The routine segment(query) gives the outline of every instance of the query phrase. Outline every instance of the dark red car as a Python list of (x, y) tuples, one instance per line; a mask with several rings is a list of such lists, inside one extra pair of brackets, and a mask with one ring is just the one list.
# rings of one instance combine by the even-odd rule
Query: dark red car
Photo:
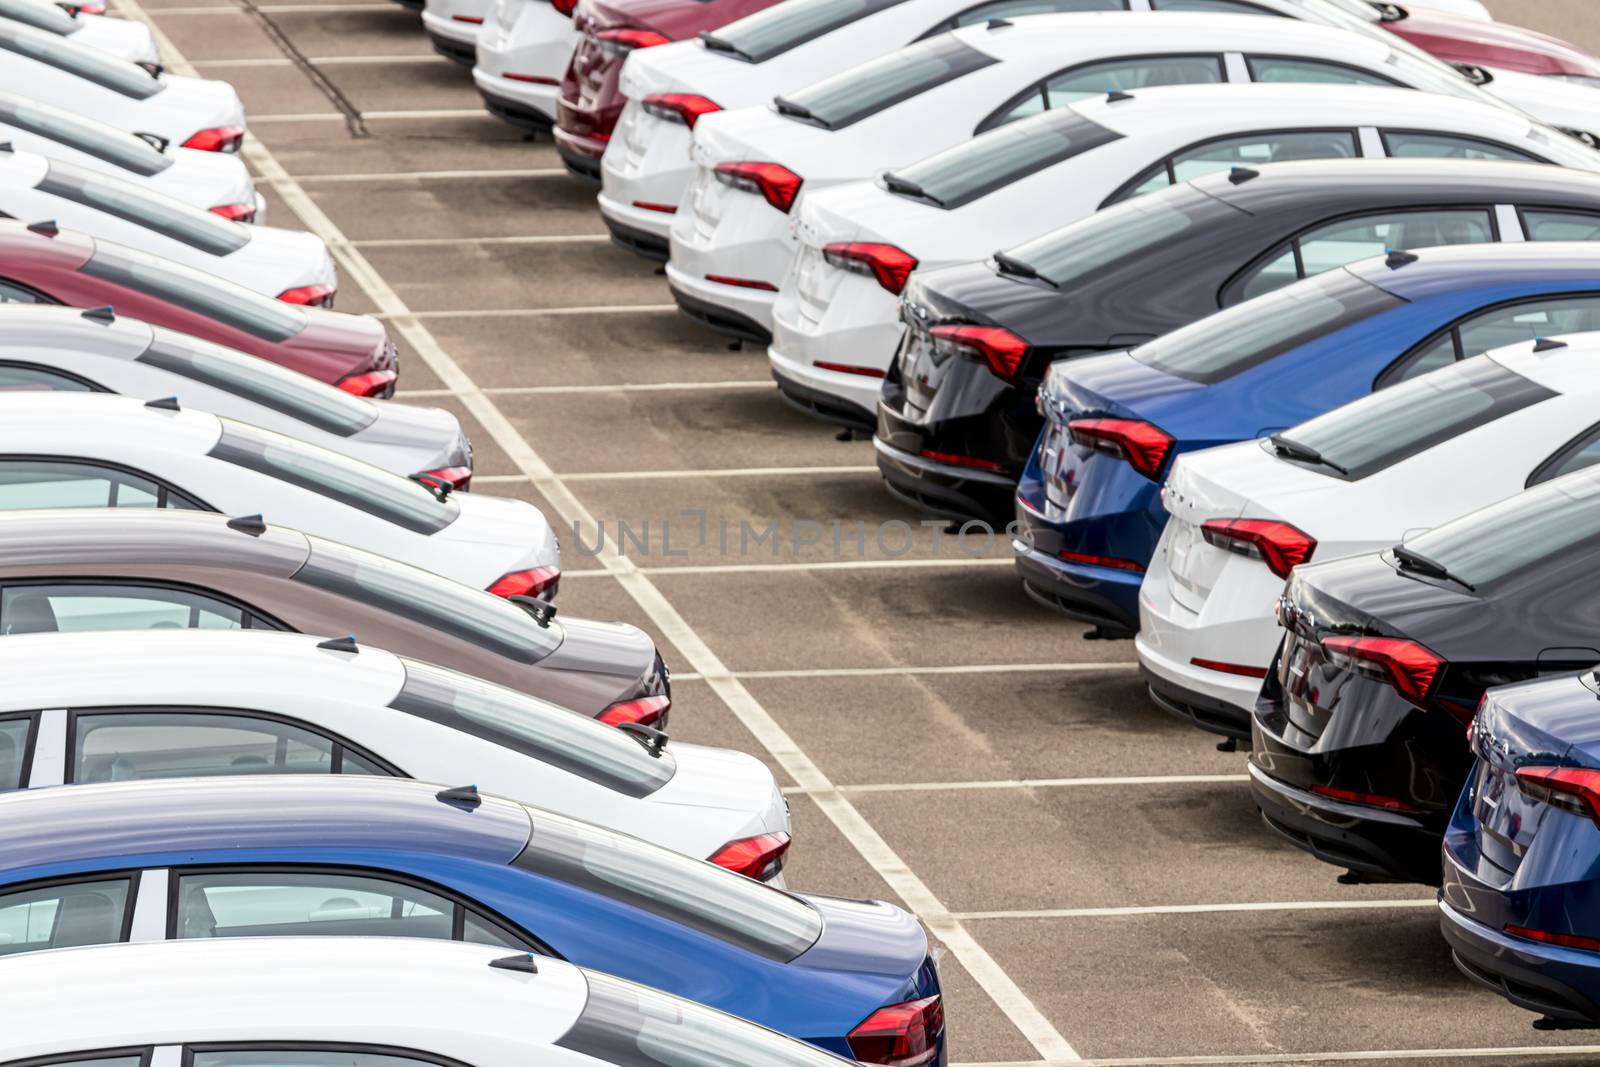
[(112, 306), (114, 312), (241, 350), (361, 396), (391, 396), (398, 377), (398, 355), (381, 322), (369, 316), (342, 313), (275, 300), (206, 273), (122, 246), (70, 231), (58, 231), (52, 223), (0, 222), (0, 302), (47, 303), (89, 308)]
[(1539, 32), (1504, 23), (1475, 20), (1428, 12), (1421, 13), (1388, 4), (1380, 4), (1384, 27), (1437, 58), (1450, 63), (1498, 68), (1536, 75), (1560, 77), (1600, 88), (1600, 60), (1561, 40)]
[(619, 83), (621, 69), (630, 51), (688, 39), (773, 5), (778, 0), (581, 0), (573, 14), (575, 25), (582, 35), (561, 83), (555, 141), (561, 158), (571, 174), (596, 184), (600, 183), (600, 160), (625, 103)]

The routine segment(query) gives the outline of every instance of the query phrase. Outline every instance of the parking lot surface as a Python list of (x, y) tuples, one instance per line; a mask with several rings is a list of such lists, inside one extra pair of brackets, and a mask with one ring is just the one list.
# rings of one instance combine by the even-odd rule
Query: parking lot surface
[[(946, 533), (885, 495), (868, 440), (846, 440), (780, 403), (760, 350), (740, 350), (680, 318), (655, 267), (609, 244), (589, 190), (566, 176), (549, 141), (531, 142), (483, 112), (466, 70), (432, 53), (415, 13), (387, 0), (122, 0), (121, 13), (153, 23), (174, 69), (232, 81), (250, 112), (248, 159), (268, 200), (270, 222), (317, 231), (340, 260), (339, 309), (382, 314), (402, 351), (401, 397), (454, 410), (476, 442), (476, 490), (532, 499), (562, 533), (564, 613), (636, 623), (655, 636), (675, 673), (674, 738), (746, 749), (765, 758), (791, 793), (796, 836), (788, 882), (803, 891), (893, 900), (915, 912), (941, 946), (952, 1062), (1511, 1064), (1591, 1064), (1600, 1053), (1593, 1034), (1535, 1032), (1531, 1016), (1471, 987), (1450, 964), (1429, 891), (1407, 886), (1349, 886), (1262, 826), (1248, 797), (1244, 753), (1227, 753), (1144, 698), (1129, 642), (1084, 641), (1084, 628), (1029, 602), (1015, 577), (1004, 538)], [(1591, 0), (1489, 0), (1497, 15), (1600, 49), (1600, 12)]]

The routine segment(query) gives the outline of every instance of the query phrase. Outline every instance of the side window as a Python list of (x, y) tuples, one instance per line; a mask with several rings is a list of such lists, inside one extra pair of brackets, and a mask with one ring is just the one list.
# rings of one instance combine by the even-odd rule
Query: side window
[(1263, 15), (1277, 15), (1281, 13), (1244, 0), (1151, 0), (1151, 9), (1157, 11)]
[(415, 1057), (401, 1054), (391, 1049), (369, 1050), (342, 1045), (336, 1049), (319, 1050), (296, 1043), (293, 1047), (277, 1050), (262, 1047), (261, 1043), (252, 1043), (247, 1048), (231, 1049), (212, 1046), (190, 1046), (189, 1061), (192, 1067), (437, 1067), (437, 1061), (420, 1054)]
[(1329, 130), (1325, 131), (1289, 131), (1253, 134), (1218, 139), (1188, 148), (1148, 169), (1110, 199), (1113, 203), (1236, 166), (1255, 166), (1272, 162), (1336, 158), (1354, 158), (1359, 154), (1354, 130)]
[(1285, 56), (1246, 56), (1246, 61), (1252, 81), (1266, 83), (1313, 83), (1395, 87), (1402, 83), (1369, 71), (1337, 63)]
[(22, 284), (0, 278), (0, 304), (9, 303), (32, 304), (52, 304), (57, 302), (46, 297), (42, 294)]
[(54, 369), (29, 364), (11, 363), (0, 363), (0, 391), (61, 391), (84, 392), (93, 391), (93, 387), (83, 380)]
[(984, 123), (982, 129), (988, 129), (1086, 98), (1100, 96), (1113, 91), (1129, 91), (1146, 87), (1221, 82), (1225, 80), (1222, 57), (1218, 55), (1174, 55), (1117, 59), (1081, 65), (1059, 73), (1033, 87), (998, 118)]
[(0, 459), (0, 511), (21, 509), (102, 507), (199, 509), (197, 504), (182, 494), (150, 479), (115, 469), (86, 463), (46, 460)]
[[(300, 726), (255, 716), (199, 711), (82, 712), (73, 715), (71, 781), (82, 783), (178, 777), (256, 774), (342, 774), (346, 746)], [(370, 762), (362, 759), (356, 773), (383, 773)]]
[(1104, 11), (1126, 11), (1128, 7), (1126, 0), (993, 0), (962, 12), (948, 23), (941, 25), (940, 30), (976, 24), (997, 18), (1009, 19), (1034, 14), (1099, 12)]
[(67, 947), (115, 943), (124, 939), (132, 894), (130, 878), (123, 877), (28, 888), (0, 895), (0, 955)]
[(243, 609), (212, 597), (182, 589), (137, 585), (85, 584), (15, 585), (0, 589), (0, 635), (31, 633), (78, 632), (153, 629), (232, 629), (273, 627)]
[(1539, 466), (1528, 479), (1527, 485), (1531, 486), (1600, 463), (1600, 425), (1592, 427)]
[[(127, 1053), (118, 1055), (100, 1056), (53, 1058), (47, 1061), (48, 1067), (144, 1067), (149, 1062), (147, 1056), (141, 1053)], [(30, 1061), (30, 1067), (41, 1067), (41, 1061)]]
[(27, 766), (34, 720), (32, 716), (0, 720), (0, 792), (22, 788)]
[[(174, 937), (182, 939), (251, 936), (391, 936), (463, 941), (470, 912), (455, 901), (416, 886), (366, 875), (331, 871), (258, 871), (181, 873), (175, 880)], [(534, 946), (483, 918), (474, 916), (473, 941), (528, 951)]]
[(1569, 211), (1554, 211), (1529, 209), (1522, 212), (1522, 219), (1527, 235), (1529, 241), (1588, 241), (1600, 239), (1600, 214)]
[(1381, 135), (1389, 156), (1397, 158), (1456, 158), (1460, 159), (1513, 161), (1543, 163), (1547, 161), (1527, 152), (1497, 143), (1464, 136), (1414, 131), (1382, 130)]
[(1540, 336), (1592, 331), (1600, 327), (1600, 294), (1574, 295), (1521, 302), (1493, 309), (1462, 321), (1404, 357), (1385, 371), (1378, 384), (1382, 387), (1419, 376), (1458, 360), (1465, 359), (1502, 346), (1531, 341)]

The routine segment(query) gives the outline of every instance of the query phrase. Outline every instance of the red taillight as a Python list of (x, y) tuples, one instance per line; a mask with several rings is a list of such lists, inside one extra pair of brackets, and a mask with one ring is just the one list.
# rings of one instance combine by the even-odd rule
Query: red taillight
[(213, 213), (231, 221), (246, 223), (250, 222), (256, 217), (257, 207), (253, 202), (248, 204), (232, 204), (215, 206), (209, 209)]
[(649, 726), (659, 729), (666, 725), (671, 705), (670, 696), (651, 696), (613, 703), (597, 717), (600, 722), (614, 726), (633, 724)]
[(453, 15), (451, 20), (468, 24), (480, 25), (486, 20), (482, 17), (459, 15)]
[(1515, 775), (1520, 790), (1533, 799), (1588, 818), (1600, 826), (1600, 771), (1571, 767), (1525, 766), (1516, 770)]
[(719, 105), (705, 97), (691, 94), (668, 93), (648, 96), (642, 102), (643, 109), (653, 116), (693, 128), (702, 115), (722, 110)]
[(183, 143), (183, 147), (205, 151), (234, 153), (238, 151), (245, 133), (244, 128), (230, 126), (205, 129), (196, 133)]
[(945, 1026), (941, 996), (937, 995), (880, 1008), (849, 1033), (847, 1042), (858, 1061), (901, 1067), (917, 1067), (932, 1062), (938, 1054), (940, 1036)]
[(488, 587), (488, 591), (497, 596), (508, 598), (514, 596), (523, 596), (549, 599), (555, 595), (559, 587), (560, 569), (554, 566), (546, 566), (512, 572), (505, 574)]
[(812, 361), (815, 367), (828, 371), (881, 379), (886, 378), (886, 371), (879, 368), (838, 363), (826, 361)]
[(846, 242), (830, 244), (823, 248), (824, 259), (834, 267), (854, 273), (874, 277), (880, 286), (892, 294), (899, 295), (903, 290), (910, 273), (918, 266), (918, 260), (896, 246), (878, 243)]
[(1595, 952), (1600, 952), (1600, 939), (1568, 934), (1543, 931), (1509, 924), (1504, 927), (1505, 932), (1513, 936), (1557, 946)]
[(676, 205), (670, 204), (652, 202), (634, 201), (632, 206), (639, 209), (668, 214), (675, 214), (678, 209)]
[(1230, 663), (1201, 658), (1191, 658), (1191, 665), (1218, 672), (1251, 678), (1264, 679), (1268, 673), (1266, 668), (1247, 665)]
[(289, 289), (279, 294), (278, 299), (282, 302), (304, 306), (331, 307), (336, 293), (335, 287), (326, 285), (312, 285)]
[(929, 332), (937, 344), (952, 346), (984, 362), (992, 373), (1008, 383), (1014, 382), (1030, 349), (1029, 345), (1010, 331), (996, 327), (943, 325), (932, 327)]
[(1420, 707), (1425, 706), (1427, 697), (1444, 662), (1427, 648), (1411, 640), (1377, 637), (1331, 636), (1322, 640), (1321, 645), (1333, 665), (1341, 669), (1352, 670), (1388, 683), (1407, 701)]
[(568, 17), (571, 17), (576, 6), (577, 0), (551, 0), (552, 7), (559, 13)]
[(804, 180), (780, 164), (760, 162), (728, 162), (716, 165), (714, 173), (718, 180), (732, 187), (760, 195), (772, 206), (788, 214)]
[(501, 76), (508, 80), (527, 83), (556, 86), (560, 84), (559, 79), (544, 76), (510, 73), (506, 73)]
[(472, 477), (472, 468), (463, 466), (455, 466), (421, 472), (412, 476), (413, 480), (420, 478), (426, 478), (435, 479), (449, 484), (453, 491), (469, 491)]
[(922, 458), (949, 465), (1000, 473), (1005, 473), (1005, 468), (1002, 464), (992, 461), (975, 457), (927, 450), (922, 450), (917, 454)]
[(390, 369), (349, 376), (337, 382), (337, 388), (360, 397), (381, 397), (394, 384), (398, 376), (397, 371)]
[(764, 881), (776, 875), (782, 870), (785, 856), (791, 845), (791, 836), (785, 832), (775, 832), (729, 842), (709, 858), (709, 862), (754, 879)]
[(1202, 535), (1207, 543), (1229, 552), (1262, 560), (1273, 574), (1286, 578), (1293, 567), (1310, 559), (1318, 542), (1290, 524), (1270, 520), (1236, 519), (1232, 520), (1208, 520), (1202, 524)]
[(65, 3), (58, 5), (71, 14), (105, 15), (108, 9), (107, 4), (94, 0), (84, 3)]
[(1174, 443), (1173, 439), (1160, 429), (1146, 422), (1116, 419), (1076, 419), (1068, 423), (1069, 436), (1078, 445), (1126, 460), (1135, 471), (1152, 480), (1157, 480)]
[(1143, 573), (1146, 568), (1135, 561), (1075, 552), (1060, 551), (1058, 557), (1067, 562), (1127, 571), (1133, 573)]
[(658, 46), (670, 43), (670, 38), (654, 31), (638, 29), (610, 29), (601, 31), (596, 35), (600, 41), (613, 50), (622, 51)]
[(765, 281), (728, 276), (707, 274), (706, 280), (720, 284), (762, 291), (778, 292), (777, 286)]
[(1312, 793), (1334, 799), (1381, 809), (1400, 812), (1415, 812), (1417, 809), (1395, 798), (1382, 795), (1340, 789), (1314, 784), (1311, 788)]

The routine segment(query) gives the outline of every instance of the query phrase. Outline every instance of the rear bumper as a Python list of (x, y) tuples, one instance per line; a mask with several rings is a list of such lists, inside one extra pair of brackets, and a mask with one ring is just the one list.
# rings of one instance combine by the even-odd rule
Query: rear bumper
[(597, 199), (603, 221), (607, 227), (613, 243), (626, 250), (656, 262), (667, 262), (670, 250), (670, 230), (674, 214), (639, 208), (614, 200), (602, 192)]
[(601, 179), (601, 166), (600, 159), (605, 149), (604, 143), (591, 138), (579, 137), (566, 132), (556, 126), (553, 130), (557, 152), (569, 173), (586, 182), (599, 186)]
[(1600, 1026), (1600, 1008), (1593, 998), (1600, 990), (1600, 956), (1516, 938), (1466, 917), (1445, 901), (1440, 903), (1440, 928), (1458, 969), (1468, 978), (1524, 1009), (1580, 1026)]
[(883, 379), (825, 370), (783, 356), (774, 345), (768, 347), (768, 356), (773, 377), (784, 400), (794, 407), (822, 421), (859, 429), (872, 430), (876, 425), (875, 411)]
[(464, 66), (471, 68), (476, 62), (476, 46), (472, 43), (464, 42), (435, 32), (430, 29), (426, 33), (435, 52), (444, 57)]
[(669, 261), (667, 268), (669, 287), (680, 311), (686, 316), (714, 332), (764, 346), (770, 344), (771, 334), (757, 315), (756, 304), (770, 304), (770, 300), (762, 302), (758, 296), (772, 296), (693, 278)]
[(1070, 618), (1112, 631), (1119, 636), (1131, 636), (1137, 628), (1137, 618), (1127, 610), (1127, 601), (1136, 595), (1140, 576), (1106, 569), (1068, 564), (1034, 546), (1014, 540), (1015, 563), (1026, 593), (1033, 600)]
[(476, 41), (480, 25), (449, 20), (424, 10), (423, 17), (423, 27), (436, 53), (471, 68), (476, 62)]
[(1240, 740), (1249, 740), (1251, 733), (1251, 715), (1232, 703), (1218, 699), (1200, 686), (1205, 683), (1195, 677), (1201, 673), (1214, 674), (1218, 673), (1183, 664), (1150, 654), (1144, 643), (1136, 637), (1136, 646), (1141, 673), (1153, 702), (1160, 708), (1188, 721), (1201, 730)]
[(931, 515), (960, 520), (974, 519), (1004, 526), (1008, 505), (1015, 491), (1015, 482), (1003, 475), (946, 465), (894, 447), (883, 440), (883, 412), (880, 404), (879, 436), (874, 438), (878, 469), (890, 494)]
[(556, 86), (544, 86), (531, 83), (519, 84), (510, 92), (506, 91), (511, 84), (475, 68), (474, 81), (486, 108), (492, 115), (513, 126), (535, 132), (548, 132), (554, 125)]

